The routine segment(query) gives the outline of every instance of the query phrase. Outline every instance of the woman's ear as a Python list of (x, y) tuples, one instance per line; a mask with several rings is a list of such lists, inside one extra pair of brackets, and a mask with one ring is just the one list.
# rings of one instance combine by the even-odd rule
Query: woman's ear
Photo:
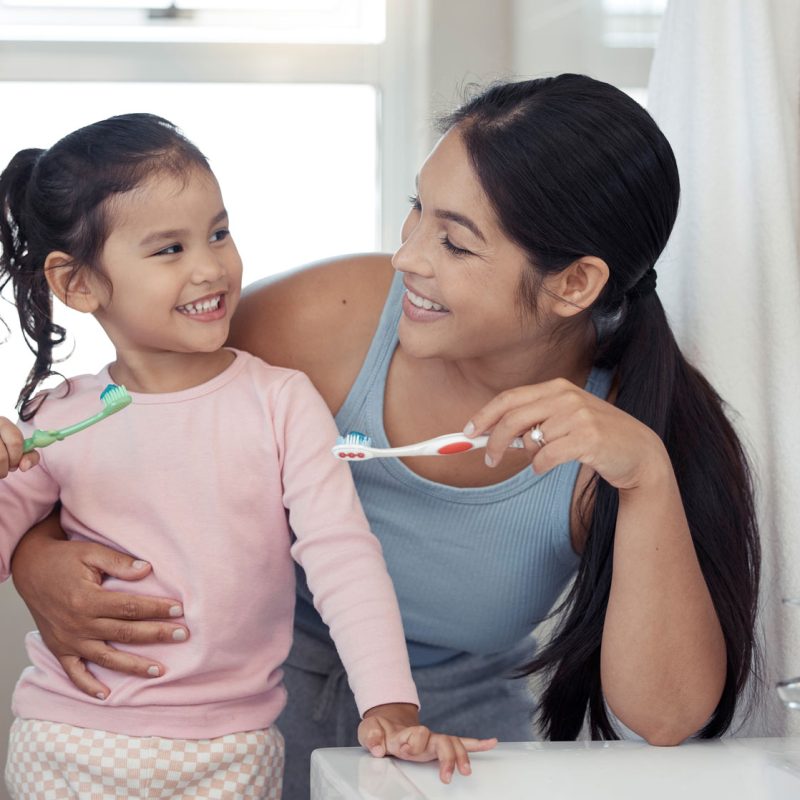
[(70, 308), (86, 313), (92, 313), (98, 308), (100, 301), (96, 293), (97, 282), (92, 273), (88, 268), (77, 266), (68, 254), (60, 251), (53, 251), (46, 257), (44, 268), (46, 279), (53, 295)]
[(553, 281), (548, 287), (561, 302), (554, 302), (555, 311), (562, 316), (567, 317), (572, 316), (591, 306), (604, 288), (609, 278), (609, 269), (607, 264), (604, 260), (594, 256), (584, 256), (571, 264), (565, 269), (553, 276)]

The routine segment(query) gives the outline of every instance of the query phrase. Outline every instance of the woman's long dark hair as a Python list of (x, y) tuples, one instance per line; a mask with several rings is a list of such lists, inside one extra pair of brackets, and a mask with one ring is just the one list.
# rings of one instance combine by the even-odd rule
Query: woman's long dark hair
[(22, 332), (36, 359), (16, 404), (23, 420), (31, 419), (40, 403), (30, 401), (39, 383), (53, 373), (53, 348), (65, 340), (65, 330), (53, 321), (51, 294), (43, 266), (49, 253), (60, 250), (70, 256), (73, 270), (90, 269), (102, 274), (100, 258), (109, 230), (109, 197), (132, 190), (153, 173), (165, 171), (180, 175), (193, 165), (209, 170), (206, 158), (171, 122), (151, 114), (137, 113), (112, 117), (72, 132), (48, 150), (28, 149), (18, 152), (0, 175), (0, 291), (11, 281)]
[[(584, 255), (602, 258), (610, 269), (608, 283), (588, 313), (600, 332), (594, 363), (617, 372), (615, 405), (652, 428), (666, 444), (677, 479), (697, 556), (722, 628), (727, 652), (727, 674), (721, 700), (699, 736), (706, 739), (722, 734), (732, 723), (735, 706), (750, 676), (756, 652), (754, 632), (760, 564), (760, 549), (748, 461), (717, 393), (680, 352), (656, 292), (654, 266), (670, 235), (678, 209), (679, 177), (671, 147), (649, 114), (621, 90), (584, 76), (569, 75), (503, 84), (488, 88), (443, 121), (442, 130), (458, 127), (477, 175), (507, 235), (526, 251), (534, 268), (521, 287), (521, 296), (534, 305), (543, 274), (557, 273)], [(542, 672), (549, 678), (540, 703), (539, 719), (546, 737), (555, 740), (576, 739), (588, 715), (592, 738), (618, 738), (606, 712), (600, 678), (600, 648), (611, 583), (618, 492), (598, 477), (588, 488), (593, 505), (585, 549), (554, 636), (523, 671), (528, 674)]]

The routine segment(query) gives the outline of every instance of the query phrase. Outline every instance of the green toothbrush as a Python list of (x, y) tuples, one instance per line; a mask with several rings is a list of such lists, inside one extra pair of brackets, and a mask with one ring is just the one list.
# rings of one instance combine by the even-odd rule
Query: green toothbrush
[(43, 431), (36, 429), (31, 436), (25, 440), (23, 452), (27, 453), (36, 448), (42, 448), (73, 434), (79, 432), (96, 423), (101, 421), (132, 403), (132, 398), (124, 386), (109, 384), (103, 391), (100, 396), (104, 406), (102, 411), (84, 420), (70, 426), (56, 430)]

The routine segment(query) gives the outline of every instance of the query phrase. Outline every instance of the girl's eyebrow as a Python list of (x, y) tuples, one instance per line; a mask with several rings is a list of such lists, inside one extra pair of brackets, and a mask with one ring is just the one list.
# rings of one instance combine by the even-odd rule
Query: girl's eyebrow
[[(185, 229), (171, 229), (169, 230), (157, 231), (150, 234), (140, 241), (140, 247), (147, 247), (157, 242), (172, 239), (178, 239), (184, 236), (189, 232)], [(212, 227), (228, 217), (227, 209), (223, 209), (212, 218), (209, 223), (209, 227)]]
[[(476, 224), (466, 216), (457, 212), (441, 209), (434, 210), (434, 216), (440, 219), (452, 221), (466, 228), (482, 242), (486, 245), (486, 239)], [(419, 174), (415, 178), (415, 186), (418, 193), (419, 190)]]

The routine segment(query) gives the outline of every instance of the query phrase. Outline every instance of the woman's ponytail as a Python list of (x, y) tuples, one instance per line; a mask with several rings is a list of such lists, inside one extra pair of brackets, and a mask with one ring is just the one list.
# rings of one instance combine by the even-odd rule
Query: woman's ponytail
[(22, 420), (28, 420), (35, 414), (36, 408), (30, 401), (39, 383), (52, 374), (53, 348), (65, 340), (65, 329), (54, 322), (52, 316), (52, 298), (45, 274), (43, 262), (46, 254), (33, 245), (30, 228), (37, 223), (28, 211), (28, 191), (36, 165), (44, 151), (39, 149), (26, 149), (17, 153), (0, 176), (0, 204), (4, 212), (0, 216), (0, 292), (10, 281), (24, 339), (36, 358), (16, 405)]
[[(754, 654), (753, 634), (757, 604), (760, 549), (748, 461), (719, 396), (699, 372), (683, 359), (656, 292), (627, 296), (620, 324), (599, 347), (596, 364), (616, 371), (619, 386), (614, 404), (652, 428), (663, 439), (674, 469), (698, 560), (716, 610), (726, 643), (727, 674), (722, 696), (713, 714), (699, 735), (702, 739), (718, 736), (730, 726), (737, 699), (750, 676)], [(575, 582), (562, 608), (563, 616), (554, 637), (525, 669), (528, 674), (542, 670), (551, 677), (540, 703), (540, 721), (549, 739), (573, 739), (580, 733), (587, 711), (592, 738), (618, 738), (606, 712), (599, 672), (602, 631), (610, 591), (618, 499), (617, 490), (598, 477), (591, 487), (593, 506), (591, 524)]]

